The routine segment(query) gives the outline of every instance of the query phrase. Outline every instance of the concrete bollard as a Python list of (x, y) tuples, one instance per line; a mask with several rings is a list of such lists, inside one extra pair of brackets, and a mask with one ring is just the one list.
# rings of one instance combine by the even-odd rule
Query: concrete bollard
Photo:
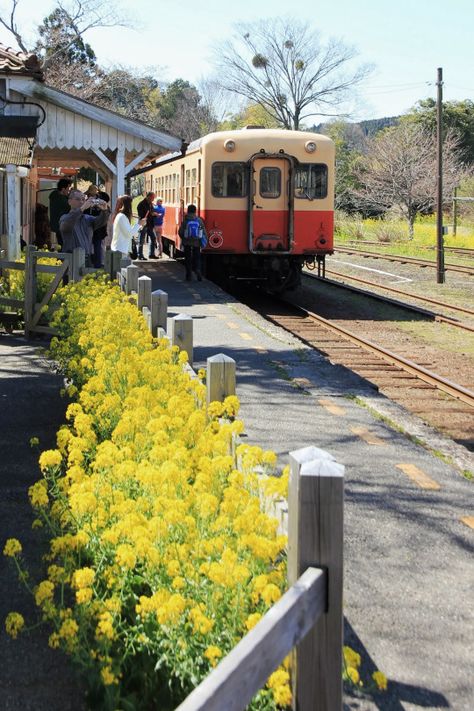
[(231, 395), (235, 395), (236, 389), (236, 363), (234, 359), (221, 353), (207, 359), (207, 404), (214, 401), (223, 402), (226, 397)]
[(126, 268), (122, 267), (120, 271), (121, 278), (120, 279), (120, 287), (122, 291), (126, 292), (127, 284), (127, 272)]
[(150, 309), (146, 306), (142, 308), (142, 310), (143, 316), (148, 328), (150, 331), (152, 330), (151, 313)]
[(82, 248), (75, 248), (73, 252), (72, 263), (72, 276), (71, 281), (75, 282), (79, 282), (82, 278), (82, 271), (85, 267), (85, 250)]
[(138, 280), (138, 300), (137, 304), (140, 311), (145, 307), (151, 310), (151, 289), (152, 281), (150, 277), (145, 276), (141, 276)]
[(138, 280), (140, 273), (139, 267), (133, 264), (126, 267), (127, 271), (127, 280), (126, 282), (127, 288), (126, 292), (128, 296), (132, 291), (136, 293), (138, 292)]
[(122, 252), (111, 251), (111, 279), (115, 281), (117, 273), (121, 268)]
[(171, 319), (171, 340), (172, 346), (177, 346), (188, 354), (188, 361), (191, 368), (193, 364), (193, 321), (192, 317), (186, 314), (180, 314)]
[(161, 290), (154, 290), (151, 295), (151, 313), (152, 333), (153, 337), (157, 335), (157, 329), (160, 328), (166, 330), (167, 324), (168, 300), (168, 294)]

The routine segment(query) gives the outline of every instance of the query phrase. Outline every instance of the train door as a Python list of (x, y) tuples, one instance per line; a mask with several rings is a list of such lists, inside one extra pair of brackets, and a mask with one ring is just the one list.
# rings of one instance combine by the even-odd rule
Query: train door
[(293, 225), (293, 202), (291, 182), (292, 163), (288, 156), (258, 155), (251, 159), (251, 190), (250, 213), (250, 250), (254, 252), (264, 252), (269, 251), (286, 252), (290, 251), (292, 245)]

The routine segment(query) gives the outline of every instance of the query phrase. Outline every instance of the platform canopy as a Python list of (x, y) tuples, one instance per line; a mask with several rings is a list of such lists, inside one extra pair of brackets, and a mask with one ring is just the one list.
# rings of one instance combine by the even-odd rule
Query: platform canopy
[(0, 116), (16, 119), (19, 126), (26, 116), (37, 117), (37, 126), (31, 139), (33, 164), (37, 167), (89, 167), (106, 176), (111, 187), (113, 198), (125, 192), (125, 178), (129, 172), (164, 152), (180, 151), (182, 143), (181, 139), (78, 98), (72, 95), (46, 85), (35, 55), (24, 55), (0, 44)]

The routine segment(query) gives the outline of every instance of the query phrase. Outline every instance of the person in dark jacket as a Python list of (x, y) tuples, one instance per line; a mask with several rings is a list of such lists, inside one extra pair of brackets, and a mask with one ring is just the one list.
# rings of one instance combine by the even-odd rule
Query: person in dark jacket
[(49, 215), (51, 231), (55, 232), (58, 243), (62, 249), (63, 243), (59, 223), (61, 216), (69, 212), (70, 206), (68, 199), (69, 193), (71, 189), (72, 181), (67, 178), (63, 178), (58, 181), (56, 189), (49, 194)]
[[(94, 229), (92, 241), (93, 247), (92, 262), (93, 268), (99, 268), (103, 267), (103, 242), (107, 235), (107, 224), (102, 224)], [(101, 214), (101, 210), (98, 206), (97, 203), (101, 200), (108, 205), (110, 202), (110, 196), (105, 192), (96, 190), (91, 192), (91, 188), (96, 186), (90, 186), (85, 195), (93, 202), (92, 206), (84, 211), (84, 213), (96, 217)]]
[(197, 210), (195, 205), (191, 204), (187, 207), (187, 212), (179, 228), (178, 233), (180, 237), (185, 259), (186, 278), (187, 282), (192, 280), (192, 272), (195, 272), (198, 281), (202, 281), (201, 264), (201, 250), (202, 246), (207, 240), (207, 235), (205, 225), (202, 219), (197, 214)]
[(149, 258), (155, 258), (155, 250), (156, 244), (153, 221), (153, 202), (155, 198), (155, 194), (152, 192), (148, 192), (145, 197), (137, 206), (137, 210), (139, 221), (147, 217), (147, 221), (144, 227), (139, 231), (139, 245), (138, 258), (141, 260), (147, 260), (143, 253), (143, 248), (147, 235), (150, 239)]

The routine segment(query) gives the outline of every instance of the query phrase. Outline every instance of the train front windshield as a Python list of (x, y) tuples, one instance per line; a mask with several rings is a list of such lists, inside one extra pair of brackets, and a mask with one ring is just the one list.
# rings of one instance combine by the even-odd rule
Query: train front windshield
[(326, 165), (322, 164), (317, 164), (299, 163), (296, 168), (295, 175), (295, 197), (309, 200), (318, 199), (322, 199), (327, 196), (328, 184), (328, 169)]

